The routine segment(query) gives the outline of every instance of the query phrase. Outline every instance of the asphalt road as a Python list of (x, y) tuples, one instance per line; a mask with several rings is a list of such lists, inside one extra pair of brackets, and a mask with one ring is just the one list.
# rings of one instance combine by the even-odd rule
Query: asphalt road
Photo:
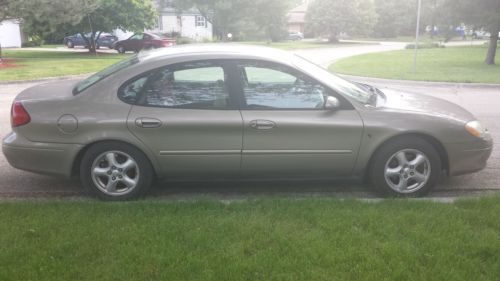
[[(436, 191), (430, 195), (436, 197), (453, 197), (482, 194), (500, 190), (500, 86), (474, 86), (463, 84), (445, 84), (409, 82), (391, 82), (386, 80), (349, 77), (350, 79), (367, 81), (381, 88), (389, 87), (405, 91), (437, 96), (451, 101), (461, 105), (473, 113), (489, 128), (495, 139), (495, 148), (486, 168), (478, 173), (445, 179), (438, 185)], [(273, 195), (290, 197), (319, 196), (326, 196), (368, 198), (377, 197), (368, 188), (360, 184), (349, 182), (300, 182), (296, 183), (228, 182), (206, 183), (198, 182), (196, 183), (157, 183), (151, 192), (151, 196), (157, 197), (179, 198), (205, 196), (215, 196), (219, 198), (244, 198)], [(88, 196), (87, 192), (83, 189), (77, 181), (59, 179), (17, 170), (9, 165), (2, 154), (0, 158), (0, 198)], [(9, 117), (10, 105), (16, 94), (26, 88), (42, 82), (35, 83), (11, 84), (0, 85), (0, 136), (4, 136), (10, 131)]]
[[(348, 77), (349, 79), (362, 81), (383, 88), (393, 88), (408, 92), (437, 96), (459, 104), (473, 113), (489, 128), (495, 140), (495, 148), (486, 168), (478, 173), (445, 179), (441, 182), (430, 196), (437, 197), (456, 197), (481, 194), (500, 191), (500, 86), (476, 85), (445, 83), (429, 83), (405, 81), (394, 81), (370, 78)], [(365, 198), (372, 198), (377, 196), (363, 185), (350, 182), (298, 182), (294, 183), (230, 182), (223, 182), (211, 183), (157, 183), (150, 194), (154, 197), (180, 198), (204, 196), (215, 196), (219, 198), (244, 198), (273, 195), (290, 197), (325, 196)], [(88, 196), (77, 181), (66, 180), (39, 175), (14, 169), (7, 162), (2, 153), (0, 157), (0, 198)], [(399, 49), (403, 48), (401, 43), (391, 43), (384, 45), (372, 45), (343, 48), (305, 50), (293, 51), (313, 61), (325, 65), (338, 59), (358, 54)], [(0, 84), (0, 137), (5, 136), (10, 130), (10, 124), (9, 120), (11, 102), (18, 93), (24, 89), (43, 82)]]

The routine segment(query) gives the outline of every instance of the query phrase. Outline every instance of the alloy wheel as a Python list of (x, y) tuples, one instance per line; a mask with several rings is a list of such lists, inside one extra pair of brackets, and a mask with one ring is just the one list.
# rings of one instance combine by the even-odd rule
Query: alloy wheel
[(94, 161), (91, 167), (91, 177), (96, 187), (104, 193), (112, 196), (123, 195), (132, 192), (138, 185), (140, 173), (138, 163), (129, 155), (120, 151), (108, 151), (99, 155)]
[(413, 193), (425, 186), (429, 179), (431, 174), (431, 166), (428, 157), (420, 151), (415, 149), (403, 149), (393, 154), (386, 163), (384, 170), (385, 179), (390, 188), (399, 193)]

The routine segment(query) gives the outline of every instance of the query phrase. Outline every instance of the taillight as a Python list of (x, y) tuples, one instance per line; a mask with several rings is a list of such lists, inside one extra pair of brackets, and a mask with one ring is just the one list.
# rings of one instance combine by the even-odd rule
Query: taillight
[(16, 127), (24, 125), (30, 122), (31, 120), (29, 113), (26, 110), (20, 101), (16, 101), (12, 104), (11, 113), (11, 125), (12, 127)]

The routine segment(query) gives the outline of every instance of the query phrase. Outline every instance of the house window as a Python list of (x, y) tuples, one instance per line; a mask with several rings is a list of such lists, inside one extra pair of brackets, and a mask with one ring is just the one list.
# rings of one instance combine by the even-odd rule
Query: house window
[(162, 31), (163, 29), (163, 17), (161, 14), (157, 19), (156, 25), (158, 30)]
[(206, 27), (206, 20), (203, 16), (199, 15), (195, 16), (195, 26), (198, 27)]

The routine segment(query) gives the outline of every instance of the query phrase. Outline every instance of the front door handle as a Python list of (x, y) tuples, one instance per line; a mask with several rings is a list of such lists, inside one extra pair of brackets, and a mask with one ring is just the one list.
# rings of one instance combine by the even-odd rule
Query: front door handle
[(250, 121), (250, 127), (257, 130), (270, 130), (275, 128), (276, 127), (276, 123), (272, 121), (268, 120), (265, 120), (259, 119), (258, 120), (254, 120)]
[(141, 118), (137, 118), (135, 121), (136, 126), (144, 128), (156, 128), (161, 126), (162, 124), (163, 123), (159, 120), (154, 118), (150, 118), (142, 117)]

